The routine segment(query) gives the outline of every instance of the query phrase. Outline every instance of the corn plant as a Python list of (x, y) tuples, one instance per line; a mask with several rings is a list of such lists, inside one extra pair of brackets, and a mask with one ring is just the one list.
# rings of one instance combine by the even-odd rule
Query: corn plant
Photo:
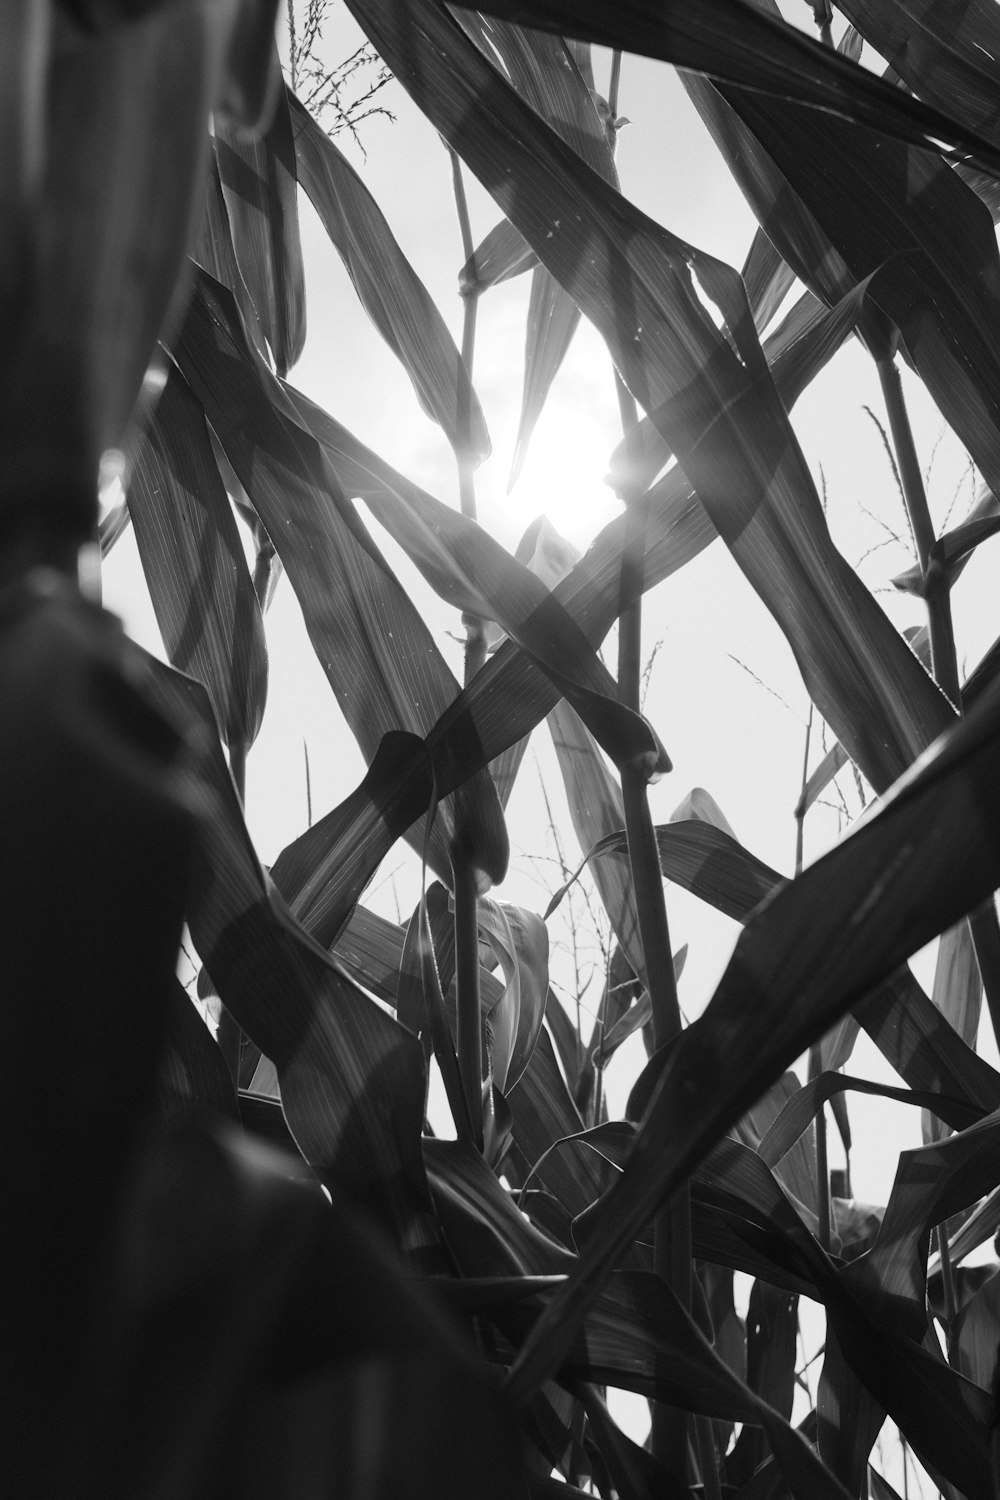
[[(492, 0), (477, 11), (426, 0), (345, 0), (364, 37), (445, 142), (459, 212), (460, 349), (360, 175), (280, 74), (268, 0), (10, 0), (0, 19), (0, 320), (5, 374), (0, 443), (2, 766), (9, 871), (4, 900), (3, 1423), (26, 1496), (424, 1495), (890, 1497), (912, 1485), (977, 1500), (1000, 1494), (996, 1433), (997, 1269), (962, 1265), (1000, 1224), (1000, 1075), (975, 1049), (981, 1001), (1000, 1026), (1000, 695), (995, 644), (964, 682), (950, 601), (968, 559), (1000, 529), (999, 21), (985, 0), (852, 0), (816, 6), (816, 37), (752, 0)], [(831, 850), (786, 878), (742, 846), (710, 797), (692, 796), (669, 824), (654, 824), (647, 788), (671, 766), (660, 732), (642, 712), (642, 600), (719, 537), (790, 644), (826, 753), (805, 755), (798, 825), (848, 765), (869, 805)], [(475, 386), (476, 308), (496, 284), (531, 279), (520, 462), (581, 316), (606, 342), (622, 421), (610, 471), (622, 510), (577, 557), (542, 523), (510, 553), (478, 523), (475, 473), (491, 442)], [(455, 455), (457, 507), (388, 465), (289, 379), (306, 339), (306, 286), (296, 210), (310, 198), (363, 306)], [(873, 358), (916, 562), (896, 583), (922, 601), (924, 620), (905, 639), (838, 547), (788, 413), (849, 338)], [(266, 709), (268, 605), (282, 574), (367, 771), (263, 869), (244, 823), (245, 769)], [(678, 238), (620, 193), (615, 161), (622, 52), (674, 66), (761, 226), (739, 271)], [(498, 899), (510, 856), (505, 811), (533, 732), (547, 716), (580, 850), (612, 933), (592, 1035), (552, 992), (546, 918), (575, 894), (570, 860), (544, 913)], [(901, 1155), (888, 1203), (868, 1212), (827, 1160), (827, 1111), (848, 1142), (850, 1094), (877, 1094), (925, 1111), (925, 1145)], [(721, 979), (698, 1020), (682, 1021), (664, 878), (744, 925)], [(934, 528), (899, 365), (922, 383), (981, 476), (977, 500), (959, 525)], [(141, 652), (93, 600), (94, 563), (132, 525), (166, 660)], [(372, 515), (462, 624), (462, 683), (373, 536)], [(401, 839), (422, 861), (421, 896), (409, 921), (388, 921), (363, 898)], [(615, 1047), (641, 1029), (649, 1047), (621, 1119), (610, 1116), (602, 1076)], [(900, 1078), (893, 1086), (845, 1072), (862, 1027)], [(821, 1354), (803, 1377), (796, 1345), (800, 1297), (822, 1307)], [(485, 239), (472, 232), (465, 173), (478, 177), (500, 214)], [(649, 1441), (628, 1436), (609, 1390), (649, 1402)], [(100, 518), (97, 476), (114, 451), (122, 498)], [(941, 934), (931, 997), (906, 961)], [(195, 996), (176, 977), (182, 926), (200, 974)], [(903, 1445), (894, 1469), (874, 1455), (886, 1421)], [(612, 49), (608, 82), (595, 75), (592, 47)], [(599, 651), (617, 621), (616, 670)]]

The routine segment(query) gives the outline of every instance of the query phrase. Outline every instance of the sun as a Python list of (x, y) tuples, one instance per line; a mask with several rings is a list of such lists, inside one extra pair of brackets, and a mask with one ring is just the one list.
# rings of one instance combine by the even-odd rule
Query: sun
[(533, 435), (521, 471), (512, 489), (507, 492), (513, 443), (498, 443), (493, 456), (476, 477), (481, 497), (481, 518), (491, 531), (515, 542), (533, 518), (544, 514), (556, 530), (583, 551), (599, 529), (620, 512), (621, 504), (605, 480), (615, 439), (604, 422), (583, 419), (579, 409), (552, 398)]

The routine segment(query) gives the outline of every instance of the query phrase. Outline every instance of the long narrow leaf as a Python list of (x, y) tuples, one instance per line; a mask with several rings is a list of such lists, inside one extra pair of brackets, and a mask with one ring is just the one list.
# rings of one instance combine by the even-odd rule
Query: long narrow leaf
[(298, 221), (296, 163), (292, 123), (284, 94), (277, 99), (273, 120), (265, 136), (256, 140), (220, 121), (215, 128), (215, 151), (230, 221), (237, 262), (263, 326), (278, 373), (284, 376), (301, 355), (306, 331), (304, 271)]
[[(299, 101), (290, 93), (288, 99), (300, 179), (348, 270), (363, 306), (410, 376), (423, 409), (438, 422), (455, 448), (469, 446), (471, 459), (478, 464), (489, 455), (490, 443), (480, 405), (461, 368), (461, 357), (439, 311), (397, 243), (379, 207), (356, 172)], [(463, 391), (469, 407), (467, 418), (460, 419)]]
[(267, 653), (261, 614), (237, 531), (236, 521), (218, 471), (201, 408), (178, 373), (172, 371), (138, 447), (127, 497), (140, 555), (167, 655), (174, 667), (201, 680), (209, 692), (223, 738), (231, 750), (244, 755), (256, 736), (263, 716), (267, 686)]

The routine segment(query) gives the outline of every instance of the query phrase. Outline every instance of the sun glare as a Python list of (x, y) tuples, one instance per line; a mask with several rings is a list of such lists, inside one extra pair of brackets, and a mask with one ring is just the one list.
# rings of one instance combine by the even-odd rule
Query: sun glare
[(518, 536), (537, 515), (545, 514), (556, 530), (583, 550), (596, 532), (622, 509), (612, 489), (604, 481), (613, 444), (600, 424), (582, 422), (578, 411), (551, 402), (533, 436), (524, 465), (512, 491), (505, 493), (510, 470), (509, 450), (500, 449), (490, 461), (482, 490), (484, 519), (489, 526), (496, 517), (496, 530), (511, 528)]

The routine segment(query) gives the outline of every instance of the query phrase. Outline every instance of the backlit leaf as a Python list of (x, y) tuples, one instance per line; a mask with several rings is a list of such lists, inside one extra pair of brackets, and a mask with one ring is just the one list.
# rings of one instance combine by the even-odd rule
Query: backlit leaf
[(278, 374), (284, 376), (301, 355), (306, 333), (304, 272), (298, 222), (296, 156), (289, 108), (283, 91), (277, 99), (273, 118), (267, 133), (256, 140), (221, 120), (216, 123), (215, 152), (229, 217), (236, 259), (267, 338)]
[(383, 215), (359, 175), (299, 101), (288, 95), (300, 179), (347, 269), (364, 308), (409, 375), (424, 411), (439, 423), (454, 447), (464, 449), (467, 440), (465, 419), (460, 419), (462, 389), (471, 403), (468, 424), (473, 461), (480, 462), (490, 454), (490, 442), (479, 403), (461, 368), (461, 357), (437, 307), (397, 243)]

